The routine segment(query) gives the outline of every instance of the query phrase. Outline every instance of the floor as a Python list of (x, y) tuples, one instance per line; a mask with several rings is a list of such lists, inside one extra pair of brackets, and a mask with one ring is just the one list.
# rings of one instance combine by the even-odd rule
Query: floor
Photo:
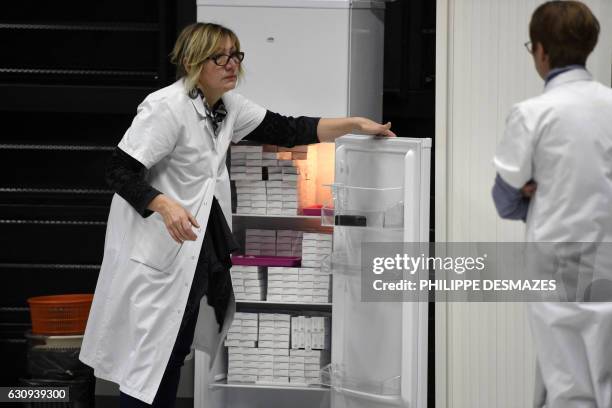
[[(119, 401), (118, 397), (114, 396), (101, 396), (97, 395), (95, 403), (95, 408), (119, 408)], [(193, 408), (194, 402), (193, 398), (179, 398), (176, 403), (175, 408)]]

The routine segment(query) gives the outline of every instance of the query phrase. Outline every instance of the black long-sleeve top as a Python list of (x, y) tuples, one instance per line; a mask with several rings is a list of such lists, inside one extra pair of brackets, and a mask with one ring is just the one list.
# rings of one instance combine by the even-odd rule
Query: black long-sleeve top
[[(232, 290), (229, 270), (231, 266), (230, 253), (238, 248), (216, 198), (214, 198), (203, 242), (185, 312), (185, 316), (197, 312), (201, 298), (207, 294), (207, 303), (214, 308), (217, 321), (221, 330)], [(163, 193), (152, 187), (146, 180), (147, 169), (144, 165), (117, 147), (113, 152), (106, 170), (106, 182), (115, 192), (123, 198), (143, 217), (147, 217), (153, 213), (147, 207), (156, 196)], [(287, 147), (318, 143), (317, 130), (319, 118), (305, 117), (286, 117), (268, 110), (260, 125), (244, 138), (244, 140)], [(225, 109), (223, 105), (217, 105), (216, 109)]]

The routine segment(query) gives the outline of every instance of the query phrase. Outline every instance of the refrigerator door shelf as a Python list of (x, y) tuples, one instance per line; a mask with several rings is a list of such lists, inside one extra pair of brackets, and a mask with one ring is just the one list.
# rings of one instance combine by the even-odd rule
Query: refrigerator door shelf
[(361, 276), (361, 266), (362, 244), (387, 242), (390, 243), (398, 243), (403, 241), (404, 229), (400, 228), (384, 228), (354, 227), (340, 226), (336, 225), (334, 228), (334, 247), (331, 258), (331, 267), (334, 273), (351, 274)]
[(357, 187), (339, 184), (326, 185), (331, 189), (333, 204), (323, 206), (321, 214), (322, 225), (329, 226), (339, 225), (378, 228), (403, 228), (404, 218), (404, 187), (379, 188)]
[(372, 379), (351, 377), (346, 374), (342, 367), (336, 364), (329, 364), (321, 369), (321, 385), (331, 387), (335, 392), (350, 398), (375, 402), (380, 404), (396, 406), (401, 405), (400, 384), (402, 379), (398, 376), (392, 377), (383, 381), (372, 381)]
[(375, 407), (390, 406), (402, 406), (403, 401), (400, 395), (381, 395), (369, 393), (338, 387), (334, 387), (334, 391), (340, 395), (344, 396), (345, 402), (345, 407), (350, 407), (353, 405), (351, 402), (347, 402), (347, 400), (351, 401), (352, 400), (366, 401), (376, 403)]

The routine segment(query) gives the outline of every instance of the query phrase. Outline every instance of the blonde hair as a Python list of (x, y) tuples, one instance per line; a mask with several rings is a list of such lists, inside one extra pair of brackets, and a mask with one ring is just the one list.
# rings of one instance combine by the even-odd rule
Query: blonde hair
[[(223, 41), (228, 38), (233, 42), (237, 52), (240, 52), (240, 43), (238, 38), (232, 30), (217, 24), (209, 23), (194, 23), (184, 28), (178, 37), (173, 50), (170, 55), (171, 61), (177, 68), (177, 79), (185, 76), (185, 86), (188, 93), (193, 92), (197, 86), (202, 68), (207, 59), (213, 56), (222, 45)], [(241, 64), (238, 71), (239, 78), (243, 73), (243, 69)]]

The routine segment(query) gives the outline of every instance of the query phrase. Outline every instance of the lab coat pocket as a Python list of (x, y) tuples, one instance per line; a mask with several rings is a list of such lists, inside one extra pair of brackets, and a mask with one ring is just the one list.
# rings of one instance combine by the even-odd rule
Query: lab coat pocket
[(139, 220), (137, 227), (136, 237), (137, 241), (132, 252), (131, 259), (155, 269), (166, 272), (177, 256), (182, 245), (173, 240), (168, 231), (164, 223), (162, 218), (157, 212), (146, 218)]

